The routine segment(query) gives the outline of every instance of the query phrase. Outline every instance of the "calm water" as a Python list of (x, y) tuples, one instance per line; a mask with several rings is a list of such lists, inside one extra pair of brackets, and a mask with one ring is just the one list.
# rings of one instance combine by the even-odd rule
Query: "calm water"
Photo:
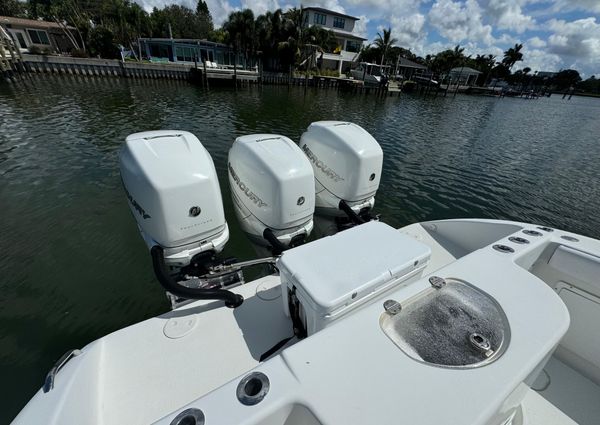
[(600, 141), (600, 100), (581, 98), (563, 100), (558, 96), (534, 101), (461, 96), (436, 99), (406, 96), (382, 99), (374, 97), (278, 87), (253, 88), (236, 92), (224, 89), (207, 92), (180, 82), (146, 82), (40, 77), (25, 84), (0, 86), (0, 375), (4, 378), (0, 424), (11, 420), (42, 383), (44, 375), (58, 357), (71, 348), (80, 347), (105, 334), (168, 310), (163, 291), (153, 277), (149, 255), (136, 229), (120, 185), (117, 154), (122, 141), (130, 133), (153, 129), (182, 129), (195, 133), (212, 155), (219, 174), (231, 236), (226, 253), (248, 259), (254, 252), (241, 234), (231, 207), (225, 166), (228, 149), (236, 136), (251, 133), (281, 133), (297, 141), (311, 121), (327, 119), (355, 121), (374, 135), (384, 149), (384, 172), (375, 208), (390, 225), (401, 226), (415, 221), (459, 217), (501, 218), (537, 222), (600, 238)]

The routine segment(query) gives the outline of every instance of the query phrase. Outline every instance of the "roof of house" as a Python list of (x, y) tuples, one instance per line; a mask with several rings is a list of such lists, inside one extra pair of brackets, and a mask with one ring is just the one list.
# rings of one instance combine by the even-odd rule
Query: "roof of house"
[(308, 6), (303, 8), (304, 11), (311, 10), (327, 14), (332, 15), (338, 16), (351, 19), (356, 21), (361, 19), (356, 17), (342, 13), (326, 9), (325, 8)]
[(349, 38), (352, 38), (364, 41), (368, 39), (366, 38), (358, 35), (352, 32), (339, 29), (335, 28), (323, 27), (325, 29), (333, 31), (335, 34)]
[[(61, 29), (61, 25), (55, 22), (52, 22), (40, 20), (36, 20), (21, 18), (14, 17), (0, 16), (0, 24), (5, 25), (24, 27), (28, 28), (45, 29)], [(68, 25), (65, 27), (73, 31), (76, 28)]]
[(425, 70), (428, 68), (425, 66), (417, 63), (408, 59), (401, 57), (400, 57), (398, 61), (398, 67), (421, 69)]
[(476, 75), (482, 74), (483, 73), (479, 71), (469, 67), (466, 67), (462, 66), (464, 67), (460, 67), (452, 68), (450, 72), (451, 73), (459, 73), (467, 75), (467, 74)]
[(209, 46), (228, 47), (227, 45), (222, 43), (210, 41), (206, 39), (201, 39), (167, 38), (141, 38), (138, 40), (151, 43), (155, 42), (156, 43), (164, 43), (171, 44), (176, 43), (180, 44), (204, 46)]

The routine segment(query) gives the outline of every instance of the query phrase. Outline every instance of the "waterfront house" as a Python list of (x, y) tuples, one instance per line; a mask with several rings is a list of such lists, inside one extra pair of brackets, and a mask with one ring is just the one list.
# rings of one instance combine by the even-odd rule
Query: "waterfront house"
[(451, 69), (447, 76), (450, 78), (453, 84), (465, 85), (468, 86), (475, 85), (479, 76), (482, 72), (472, 68), (463, 66), (464, 67), (458, 67)]
[(405, 80), (409, 80), (415, 77), (419, 77), (429, 76), (430, 74), (427, 67), (402, 57), (398, 57), (395, 74), (399, 78)]
[(335, 35), (337, 42), (337, 47), (334, 52), (323, 52), (321, 59), (323, 69), (331, 69), (340, 72), (348, 72), (354, 62), (356, 62), (363, 43), (367, 39), (354, 33), (355, 25), (359, 18), (322, 8), (318, 7), (304, 7), (303, 12), (304, 26), (308, 27), (316, 25), (332, 31)]
[(231, 67), (235, 64), (240, 67), (246, 68), (255, 64), (246, 64), (245, 57), (241, 54), (237, 54), (237, 60), (233, 49), (224, 44), (205, 40), (193, 39), (149, 38), (140, 38), (138, 41), (140, 56), (153, 62), (171, 62), (187, 64), (201, 64), (206, 61), (207, 64), (220, 66)]
[(37, 48), (48, 53), (68, 53), (79, 47), (72, 41), (79, 39), (74, 27), (53, 22), (20, 18), (14, 17), (0, 16), (0, 24), (12, 37), (16, 45), (23, 52), (27, 52), (33, 48)]

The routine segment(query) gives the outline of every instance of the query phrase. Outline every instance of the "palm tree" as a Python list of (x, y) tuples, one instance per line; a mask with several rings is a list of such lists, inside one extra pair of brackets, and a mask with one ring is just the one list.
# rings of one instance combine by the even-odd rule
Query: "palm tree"
[(501, 63), (506, 66), (510, 71), (514, 65), (519, 61), (523, 61), (523, 55), (520, 50), (523, 48), (523, 44), (515, 44), (515, 46), (508, 49), (504, 53), (504, 57)]
[(227, 34), (227, 43), (232, 46), (236, 55), (240, 52), (243, 52), (247, 63), (249, 54), (254, 50), (255, 32), (255, 24), (253, 12), (249, 9), (245, 9), (245, 10), (233, 12), (229, 15), (228, 20), (222, 25)]
[(493, 54), (483, 55), (477, 54), (476, 58), (472, 60), (472, 63), (476, 69), (483, 73), (484, 79), (479, 83), (487, 84), (488, 76), (489, 78), (490, 73), (496, 64), (496, 56), (492, 55)]
[(381, 65), (383, 64), (387, 50), (392, 47), (393, 44), (397, 42), (398, 39), (392, 38), (391, 32), (391, 28), (389, 26), (388, 29), (383, 29), (383, 34), (378, 32), (374, 43), (377, 48), (379, 48), (382, 53), (380, 64)]

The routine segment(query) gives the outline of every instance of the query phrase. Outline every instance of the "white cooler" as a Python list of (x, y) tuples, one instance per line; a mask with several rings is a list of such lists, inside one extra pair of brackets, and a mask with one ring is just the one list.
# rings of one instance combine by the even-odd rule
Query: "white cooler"
[(336, 234), (284, 252), (277, 262), (277, 266), (280, 271), (285, 314), (301, 321), (306, 335), (310, 335), (324, 328), (339, 318), (386, 291), (410, 279), (412, 281), (420, 277), (429, 260), (431, 252), (428, 246), (412, 238), (381, 222), (372, 221)]

